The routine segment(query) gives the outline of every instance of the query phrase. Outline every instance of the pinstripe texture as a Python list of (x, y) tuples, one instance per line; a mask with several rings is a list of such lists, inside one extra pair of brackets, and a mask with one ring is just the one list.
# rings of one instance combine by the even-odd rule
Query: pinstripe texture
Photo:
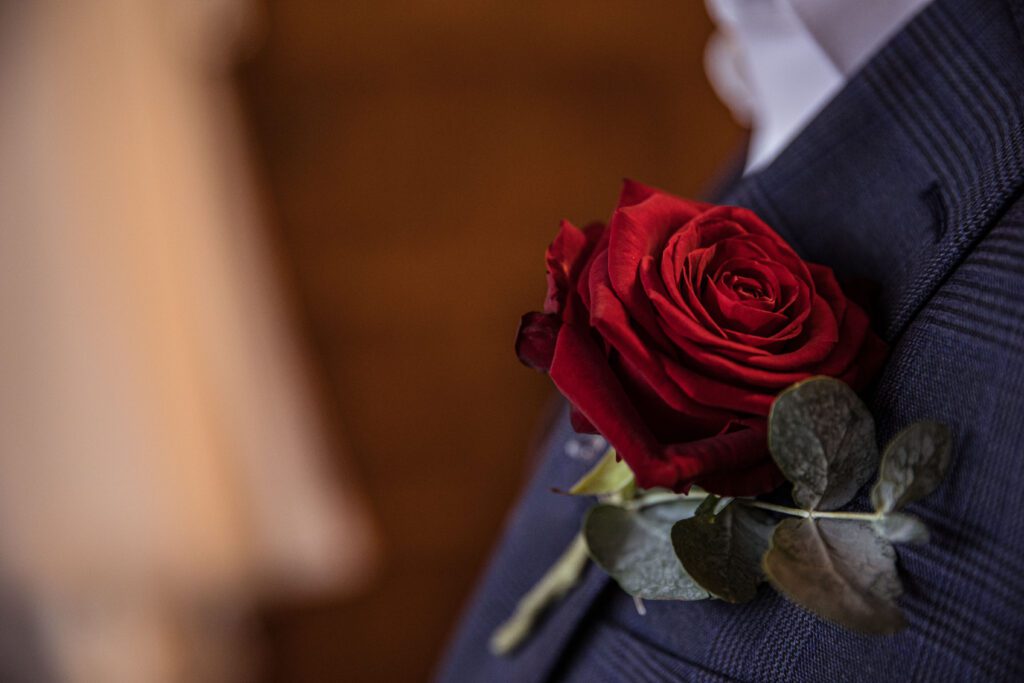
[[(649, 603), (647, 616), (638, 616), (630, 599), (591, 572), (584, 586), (553, 611), (545, 632), (512, 661), (495, 660), (483, 652), (484, 639), (522, 589), (520, 573), (537, 574), (557, 553), (541, 538), (563, 523), (569, 536), (578, 521), (541, 496), (529, 493), (449, 659), (443, 680), (694, 681), (1024, 681), (1024, 200), (1024, 45), (1021, 40), (1022, 2), (1005, 0), (937, 0), (889, 43), (771, 165), (743, 181), (728, 200), (755, 209), (807, 258), (833, 266), (841, 277), (879, 283), (877, 326), (894, 348), (873, 400), (881, 441), (918, 418), (949, 423), (956, 438), (952, 471), (936, 493), (912, 507), (932, 528), (930, 545), (898, 547), (906, 591), (900, 602), (909, 620), (908, 630), (888, 638), (859, 636), (823, 622), (764, 587), (755, 601), (737, 607), (712, 601), (693, 603)], [(545, 467), (533, 489), (560, 484)], [(547, 459), (564, 458), (555, 447)], [(853, 507), (867, 508), (863, 494)]]

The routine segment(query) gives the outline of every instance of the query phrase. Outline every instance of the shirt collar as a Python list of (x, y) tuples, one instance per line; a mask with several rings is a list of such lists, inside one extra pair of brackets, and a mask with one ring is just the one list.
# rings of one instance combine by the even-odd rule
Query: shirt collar
[(928, 0), (815, 0), (706, 0), (711, 15), (718, 27), (708, 46), (705, 63), (709, 79), (718, 93), (740, 121), (751, 126), (751, 139), (746, 166), (748, 172), (766, 166), (836, 94), (854, 72), (912, 17), (927, 4)]
[(722, 203), (751, 207), (809, 261), (829, 264), (843, 281), (870, 281), (879, 287), (874, 322), (886, 340), (896, 340), (935, 290), (1019, 193), (1024, 182), (1024, 12), (1018, 0), (935, 0), (873, 56), (765, 168), (749, 172), (733, 187)]

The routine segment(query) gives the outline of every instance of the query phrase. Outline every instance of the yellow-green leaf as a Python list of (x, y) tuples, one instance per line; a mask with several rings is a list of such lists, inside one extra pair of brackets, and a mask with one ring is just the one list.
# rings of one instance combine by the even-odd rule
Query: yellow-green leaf
[(609, 449), (593, 468), (584, 475), (568, 492), (574, 495), (599, 496), (617, 494), (632, 488), (634, 481), (634, 475), (624, 460), (617, 460), (615, 449)]

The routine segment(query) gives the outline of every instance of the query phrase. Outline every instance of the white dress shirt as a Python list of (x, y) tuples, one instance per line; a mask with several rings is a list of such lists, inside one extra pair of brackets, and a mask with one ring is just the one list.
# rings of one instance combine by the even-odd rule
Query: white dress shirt
[(751, 139), (745, 169), (747, 173), (766, 166), (835, 95), (855, 72), (872, 55), (930, 0), (705, 0), (718, 29), (707, 46), (705, 66), (709, 79), (719, 96), (730, 108), (738, 120), (751, 128)]

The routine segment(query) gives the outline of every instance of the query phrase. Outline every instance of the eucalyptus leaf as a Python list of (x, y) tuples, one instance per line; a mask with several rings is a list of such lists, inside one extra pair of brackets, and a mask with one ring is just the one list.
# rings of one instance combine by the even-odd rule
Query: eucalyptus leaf
[(761, 560), (768, 547), (775, 523), (774, 519), (760, 511), (740, 504), (730, 504), (717, 514), (703, 514), (677, 522), (672, 529), (672, 542), (677, 556), (690, 576), (702, 587), (715, 596), (732, 603), (748, 601), (756, 595), (757, 587), (764, 579)]
[(792, 386), (775, 399), (769, 415), (769, 448), (776, 463), (786, 478), (793, 483), (793, 499), (806, 510), (834, 510), (848, 503), (875, 471), (879, 458), (875, 437), (874, 422), (867, 408), (850, 387), (840, 381), (825, 377), (815, 377)]
[(900, 508), (931, 493), (941, 481), (949, 464), (952, 447), (952, 439), (949, 429), (943, 424), (927, 421), (922, 421), (910, 425), (894, 437), (885, 450), (879, 470), (879, 478), (871, 493), (872, 504), (878, 512), (889, 512)]
[(763, 564), (766, 573), (773, 586), (791, 600), (824, 618), (850, 629), (871, 634), (890, 634), (904, 627), (905, 621), (894, 601), (902, 591), (895, 564), (895, 551), (888, 541), (876, 534), (869, 523), (846, 520), (791, 518), (783, 521), (777, 526)]
[(632, 487), (634, 480), (634, 475), (624, 460), (618, 460), (615, 449), (609, 449), (601, 459), (570, 489), (569, 493), (576, 495), (603, 496), (619, 493)]
[(708, 594), (686, 573), (674, 552), (670, 538), (671, 526), (681, 519), (691, 517), (700, 503), (699, 499), (681, 499), (638, 509), (630, 509), (607, 504), (599, 504), (589, 510), (584, 521), (583, 532), (592, 559), (619, 583), (623, 590), (636, 597), (654, 600), (694, 600), (706, 598)]
[(904, 513), (889, 513), (873, 523), (876, 532), (891, 542), (896, 543), (909, 543), (920, 544), (927, 543), (930, 537), (927, 526), (918, 518)]

